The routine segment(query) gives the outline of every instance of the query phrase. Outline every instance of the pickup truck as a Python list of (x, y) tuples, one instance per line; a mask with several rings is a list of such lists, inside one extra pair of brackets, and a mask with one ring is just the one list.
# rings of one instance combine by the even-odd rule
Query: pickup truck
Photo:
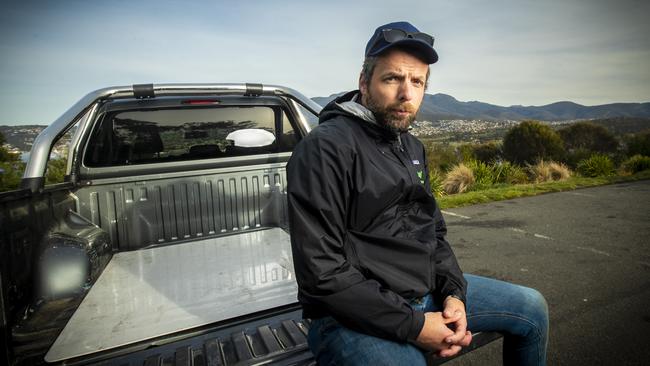
[[(256, 84), (149, 84), (100, 89), (87, 95), (44, 130), (35, 140), (19, 191), (0, 193), (0, 267), (1, 363), (8, 365), (56, 364), (165, 365), (245, 365), (260, 364), (307, 365), (316, 364), (305, 342), (310, 320), (302, 319), (294, 274), (288, 230), (285, 166), (295, 145), (316, 125), (320, 106), (291, 88)], [(55, 143), (65, 140), (68, 145), (66, 175), (63, 183), (44, 185), (47, 163)], [(478, 334), (468, 351), (498, 338), (498, 334)]]

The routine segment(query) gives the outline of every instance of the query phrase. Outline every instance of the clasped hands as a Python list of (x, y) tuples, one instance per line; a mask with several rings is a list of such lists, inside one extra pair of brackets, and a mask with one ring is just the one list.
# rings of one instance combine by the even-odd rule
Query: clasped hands
[(424, 325), (416, 340), (417, 345), (424, 349), (434, 351), (437, 356), (442, 357), (450, 357), (456, 355), (463, 347), (467, 346), (471, 343), (472, 337), (471, 332), (467, 330), (467, 321), (465, 311), (465, 307), (462, 301), (454, 297), (448, 296), (443, 303), (443, 312), (426, 312)]

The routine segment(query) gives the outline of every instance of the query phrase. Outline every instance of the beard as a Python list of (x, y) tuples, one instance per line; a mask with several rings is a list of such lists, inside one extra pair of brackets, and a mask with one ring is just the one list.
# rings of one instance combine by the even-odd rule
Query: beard
[[(366, 101), (366, 106), (374, 115), (377, 122), (381, 125), (402, 132), (407, 131), (411, 124), (415, 119), (417, 111), (411, 103), (395, 103), (384, 106), (379, 105), (373, 98), (371, 94), (367, 92)], [(402, 116), (397, 112), (401, 110), (409, 113), (406, 115)]]

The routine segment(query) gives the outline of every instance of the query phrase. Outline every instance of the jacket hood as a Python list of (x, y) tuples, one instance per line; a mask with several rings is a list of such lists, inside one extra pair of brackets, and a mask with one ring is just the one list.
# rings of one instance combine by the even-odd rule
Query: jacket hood
[(356, 118), (377, 129), (378, 129), (390, 138), (395, 138), (399, 136), (400, 131), (391, 127), (382, 125), (378, 123), (372, 111), (371, 111), (361, 104), (359, 103), (360, 95), (359, 90), (353, 90), (342, 95), (329, 102), (323, 109), (320, 114), (319, 121), (319, 125), (338, 116), (344, 116)]
[(319, 124), (340, 115), (344, 115), (359, 118), (369, 123), (377, 124), (373, 113), (364, 106), (357, 102), (360, 97), (359, 90), (353, 90), (342, 95), (329, 102), (323, 109), (320, 114), (319, 120)]

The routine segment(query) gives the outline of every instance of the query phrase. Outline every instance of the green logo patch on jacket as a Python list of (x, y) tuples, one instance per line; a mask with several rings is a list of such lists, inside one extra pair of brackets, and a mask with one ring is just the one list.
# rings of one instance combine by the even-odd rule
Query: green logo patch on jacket
[(417, 175), (419, 179), (421, 184), (425, 184), (425, 180), (424, 178), (423, 171), (419, 170), (418, 172), (417, 170)]

